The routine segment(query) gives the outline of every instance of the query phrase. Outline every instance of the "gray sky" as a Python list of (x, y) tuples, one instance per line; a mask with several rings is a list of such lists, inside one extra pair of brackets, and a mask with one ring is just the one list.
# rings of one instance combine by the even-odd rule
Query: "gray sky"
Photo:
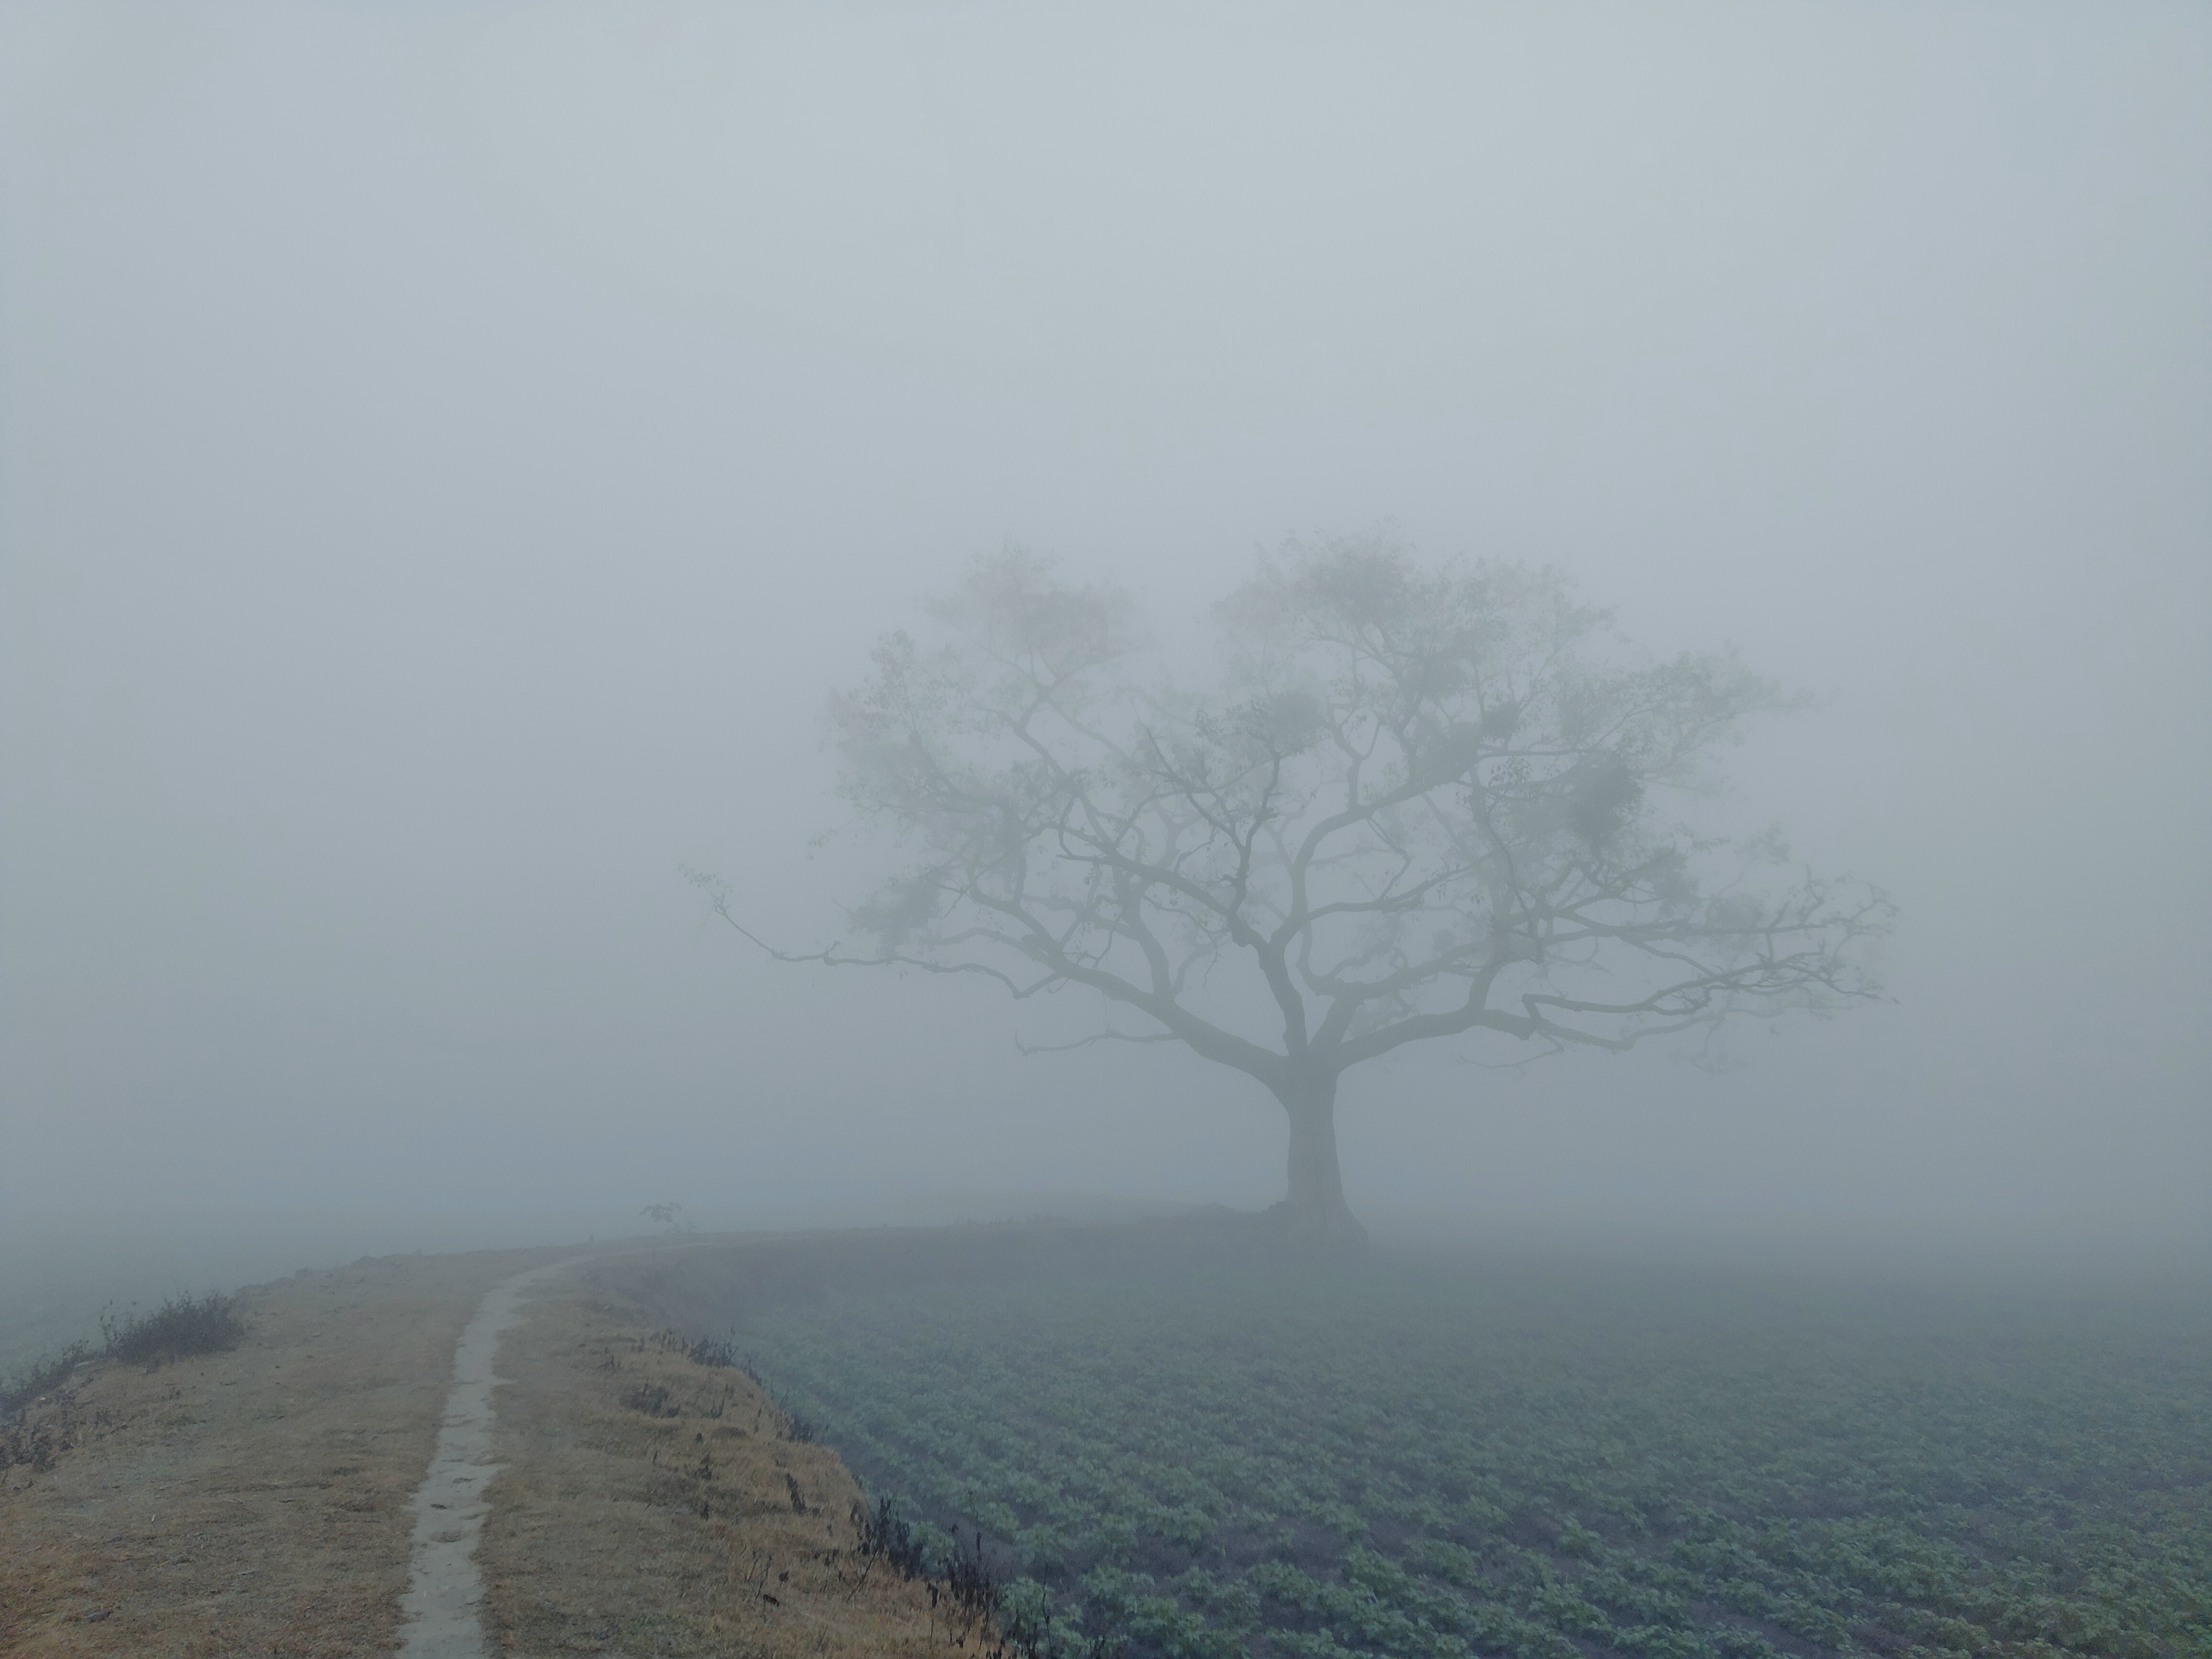
[(1885, 883), (1903, 906), (1887, 1008), (1749, 1041), (1719, 1079), (1654, 1055), (1500, 1073), (1427, 1060), (1346, 1081), (1342, 1142), (1355, 1208), (1826, 1237), (1973, 1233), (2172, 1253), (2207, 1233), (2212, 554), (2212, 16), (2198, 5), (811, 6), (102, 5), (0, 6), (0, 1237), (171, 1215), (212, 1227), (325, 1212), (443, 1240), (453, 1218), (622, 1216), (662, 1198), (730, 1222), (870, 1212), (940, 1188), (1079, 1189), (1262, 1204), (1280, 1190), (1280, 1114), (1247, 1080), (1158, 1050), (1020, 1060), (1014, 1012), (974, 987), (775, 969), (703, 923), (678, 861), (720, 869), (778, 937), (823, 938), (870, 867), (861, 842), (809, 857), (809, 833), (840, 820), (816, 726), (823, 696), (970, 552), (1015, 538), (1128, 584), (1175, 640), (1279, 537), (1397, 525), (1425, 549), (1559, 561), (1657, 651), (1727, 642), (1823, 700), (1740, 752), (1743, 819), (1783, 818), (1806, 856)]

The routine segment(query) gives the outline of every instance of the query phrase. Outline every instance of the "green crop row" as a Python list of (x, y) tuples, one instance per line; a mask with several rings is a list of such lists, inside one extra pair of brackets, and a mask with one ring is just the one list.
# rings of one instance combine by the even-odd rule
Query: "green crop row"
[(895, 1492), (945, 1528), (981, 1528), (1020, 1565), (1012, 1601), (1048, 1650), (1108, 1635), (1162, 1659), (1230, 1659), (1236, 1655), (1455, 1659), (1474, 1655), (1759, 1656), (1812, 1651), (1996, 1655), (2212, 1656), (2212, 1351), (2204, 1329), (2104, 1311), (1986, 1309), (1664, 1286), (1504, 1280), (1383, 1266), (1317, 1278), (1249, 1271), (1184, 1278), (848, 1296), (756, 1316), (741, 1334), (760, 1371), (880, 1492)]

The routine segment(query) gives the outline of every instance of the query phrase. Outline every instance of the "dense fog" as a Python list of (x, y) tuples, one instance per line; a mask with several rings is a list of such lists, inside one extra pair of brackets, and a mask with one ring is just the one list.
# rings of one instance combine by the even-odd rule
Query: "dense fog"
[(2184, 1269), (2212, 1244), (2207, 1020), (2212, 580), (2212, 22), (2193, 5), (775, 6), (21, 5), (0, 11), (0, 1298), (62, 1283), (239, 1279), (353, 1253), (605, 1237), (669, 1201), (705, 1226), (768, 1226), (1200, 1202), (1261, 1206), (1281, 1194), (1283, 1116), (1250, 1081), (1167, 1048), (1020, 1056), (1039, 1019), (983, 984), (777, 966), (712, 920), (682, 866), (720, 872), (755, 931), (799, 948), (830, 940), (885, 857), (834, 797), (822, 708), (971, 556), (1014, 541), (1134, 593), (1168, 659), (1204, 664), (1208, 607), (1284, 538), (1395, 530), (1425, 554), (1556, 562), (1654, 654), (1723, 646), (1817, 698), (1731, 754), (1736, 823), (1783, 822), (1802, 857), (1881, 884), (1899, 906), (1882, 1006), (1738, 1033), (1717, 1075), (1659, 1050), (1507, 1069), (1480, 1039), (1349, 1075), (1339, 1117), (1349, 1200), (1376, 1231), (1822, 1258)]

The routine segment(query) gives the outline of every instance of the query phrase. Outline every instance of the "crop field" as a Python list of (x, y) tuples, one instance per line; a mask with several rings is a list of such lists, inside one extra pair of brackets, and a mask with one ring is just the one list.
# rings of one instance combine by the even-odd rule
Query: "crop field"
[(1976, 1297), (1383, 1261), (1336, 1271), (1251, 1267), (852, 1289), (749, 1313), (737, 1337), (770, 1388), (845, 1456), (874, 1495), (903, 1504), (937, 1553), (979, 1552), (1007, 1583), (1002, 1623), (1031, 1650), (1222, 1659), (1242, 1653), (1300, 1658), (1818, 1654), (2212, 1656), (2212, 1334), (2201, 1314)]

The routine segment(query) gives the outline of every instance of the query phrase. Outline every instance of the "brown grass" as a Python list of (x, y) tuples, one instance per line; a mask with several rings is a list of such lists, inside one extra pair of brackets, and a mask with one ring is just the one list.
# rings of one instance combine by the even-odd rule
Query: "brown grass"
[(518, 1381), (500, 1393), (495, 1455), (508, 1467), (490, 1488), (491, 1510), (479, 1556), (487, 1577), (488, 1622), (504, 1651), (533, 1654), (601, 1651), (773, 1656), (974, 1655), (996, 1645), (988, 1631), (938, 1612), (928, 1589), (860, 1555), (853, 1512), (861, 1493), (834, 1451), (793, 1442), (775, 1405), (739, 1370), (700, 1364), (652, 1336), (652, 1310), (590, 1278), (582, 1288), (550, 1297), (506, 1339), (500, 1370)]
[(429, 1462), (459, 1331), (489, 1285), (555, 1251), (372, 1260), (240, 1292), (237, 1305), (249, 1332), (237, 1350), (148, 1368), (94, 1360), (27, 1412), (27, 1431), (46, 1430), (49, 1465), (0, 1469), (0, 1649), (8, 1655), (193, 1656), (245, 1653), (310, 1656), (387, 1654), (397, 1644), (398, 1598), (407, 1584), (410, 1494)]

